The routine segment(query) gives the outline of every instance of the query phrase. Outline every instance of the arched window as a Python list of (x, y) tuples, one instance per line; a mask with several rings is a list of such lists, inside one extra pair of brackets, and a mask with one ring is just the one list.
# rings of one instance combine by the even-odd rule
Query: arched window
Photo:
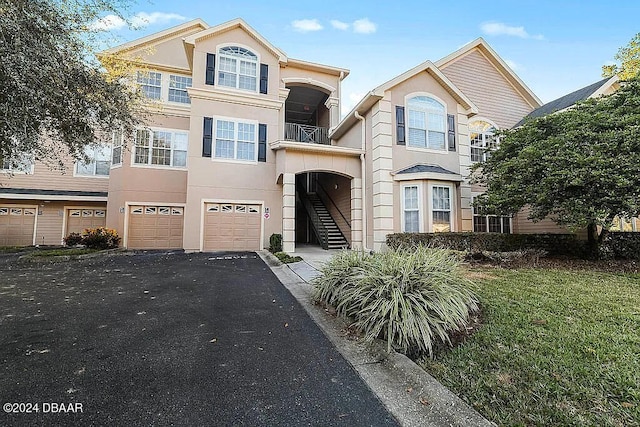
[(258, 58), (256, 54), (244, 48), (236, 46), (227, 46), (219, 49), (218, 84), (223, 86), (251, 91), (255, 92), (257, 89)]
[(496, 130), (493, 125), (485, 121), (474, 121), (469, 124), (471, 151), (471, 162), (484, 162), (490, 155), (490, 150), (496, 148), (498, 144), (497, 138), (494, 134)]
[(445, 150), (446, 116), (445, 106), (435, 99), (427, 96), (416, 96), (411, 98), (407, 101), (409, 130), (408, 135), (408, 145), (412, 147), (425, 148), (440, 150)]

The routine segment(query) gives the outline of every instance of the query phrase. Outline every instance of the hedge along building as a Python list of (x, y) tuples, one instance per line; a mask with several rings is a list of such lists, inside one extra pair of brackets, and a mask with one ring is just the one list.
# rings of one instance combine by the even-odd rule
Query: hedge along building
[[(14, 244), (32, 244), (44, 235), (43, 244), (58, 244), (76, 221), (83, 226), (105, 225), (117, 229), (127, 248), (183, 248), (189, 251), (230, 250), (255, 250), (267, 247), (270, 234), (282, 233), (284, 250), (293, 252), (297, 243), (317, 243), (326, 248), (349, 246), (380, 250), (388, 233), (403, 231), (472, 231), (491, 219), (473, 213), (470, 203), (475, 190), (467, 182), (468, 168), (491, 143), (491, 130), (512, 126), (541, 102), (481, 38), (435, 63), (426, 62), (374, 89), (340, 122), (340, 85), (349, 70), (290, 58), (239, 18), (213, 27), (198, 19), (105, 51), (103, 55), (129, 55), (140, 60), (141, 71), (134, 77), (150, 100), (148, 125), (136, 132), (134, 145), (125, 148), (117, 132), (103, 149), (90, 153), (90, 164), (68, 164), (68, 174), (62, 177), (39, 163), (26, 175), (3, 176), (0, 194), (0, 237), (19, 229), (23, 240)], [(499, 226), (485, 231), (518, 232), (510, 218), (498, 218)]]

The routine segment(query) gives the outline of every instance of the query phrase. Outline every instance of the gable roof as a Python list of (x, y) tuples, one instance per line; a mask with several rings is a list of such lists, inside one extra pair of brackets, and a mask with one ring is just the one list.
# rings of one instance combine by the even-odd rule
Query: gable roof
[(506, 79), (517, 92), (534, 108), (541, 106), (542, 102), (533, 92), (518, 76), (483, 38), (479, 37), (454, 52), (435, 62), (435, 64), (438, 68), (443, 69), (465, 56), (476, 49), (483, 53), (490, 62)]
[(423, 173), (437, 173), (446, 174), (459, 175), (455, 172), (450, 171), (445, 169), (438, 165), (424, 164), (417, 164), (412, 166), (408, 167), (397, 172), (394, 174), (400, 174)]
[(519, 127), (527, 120), (548, 115), (558, 111), (564, 110), (576, 104), (577, 102), (601, 95), (609, 88), (618, 82), (619, 78), (616, 76), (606, 78), (570, 93), (543, 105), (534, 110), (518, 122), (514, 127)]
[(468, 116), (477, 114), (479, 110), (475, 104), (450, 80), (439, 70), (437, 66), (430, 61), (426, 61), (417, 66), (384, 83), (368, 93), (344, 118), (331, 133), (330, 137), (335, 138), (342, 136), (358, 119), (355, 116), (355, 112), (362, 114), (366, 113), (375, 103), (384, 97), (385, 92), (405, 81), (423, 72), (427, 72), (430, 75), (466, 109)]
[(200, 32), (191, 35), (184, 38), (185, 47), (187, 47), (187, 54), (191, 61), (191, 59), (193, 52), (193, 48), (197, 42), (234, 29), (237, 28), (241, 28), (246, 32), (261, 45), (275, 56), (281, 62), (287, 62), (287, 55), (281, 50), (273, 45), (250, 26), (241, 18), (237, 18), (229, 21), (206, 29)]
[(138, 39), (122, 44), (103, 51), (98, 55), (106, 55), (138, 49), (163, 41), (197, 29), (204, 30), (209, 28), (209, 25), (201, 19), (198, 18), (164, 30), (159, 32), (154, 33)]

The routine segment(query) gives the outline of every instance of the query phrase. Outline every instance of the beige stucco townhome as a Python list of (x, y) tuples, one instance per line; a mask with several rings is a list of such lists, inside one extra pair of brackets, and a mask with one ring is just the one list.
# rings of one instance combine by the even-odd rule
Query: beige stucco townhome
[(494, 144), (493, 131), (511, 127), (542, 103), (484, 40), (478, 39), (437, 62), (427, 61), (374, 89), (340, 120), (341, 81), (350, 73), (347, 69), (290, 58), (239, 18), (213, 27), (198, 19), (102, 52), (133, 57), (145, 65), (134, 77), (150, 100), (148, 125), (136, 132), (134, 144), (122, 147), (123, 136), (116, 132), (102, 148), (88, 153), (93, 160), (89, 164), (68, 162), (66, 174), (26, 160), (24, 166), (0, 175), (0, 245), (60, 244), (64, 235), (87, 227), (104, 226), (115, 228), (123, 238), (123, 246), (134, 249), (183, 249), (187, 251), (252, 250), (267, 248), (271, 234), (282, 234), (284, 250), (292, 253), (300, 243), (381, 250), (388, 233), (406, 231), (470, 231), (519, 232), (516, 218), (474, 214), (471, 199), (483, 189), (472, 187), (467, 180), (470, 163), (481, 160), (485, 149)]

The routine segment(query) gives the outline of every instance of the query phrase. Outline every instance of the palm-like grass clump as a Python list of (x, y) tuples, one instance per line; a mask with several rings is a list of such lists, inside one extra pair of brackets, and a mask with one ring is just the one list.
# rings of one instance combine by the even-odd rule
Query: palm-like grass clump
[(477, 310), (477, 301), (471, 289), (473, 285), (460, 273), (459, 260), (450, 251), (419, 247), (411, 250), (393, 250), (372, 255), (355, 251), (343, 251), (335, 256), (322, 267), (321, 274), (314, 282), (316, 300), (336, 308), (338, 315), (354, 319), (354, 326), (364, 333), (366, 339), (371, 340), (379, 337), (387, 341), (389, 352), (392, 348), (401, 352), (417, 352), (431, 355), (436, 340), (449, 344), (449, 333), (465, 326), (471, 312)]

